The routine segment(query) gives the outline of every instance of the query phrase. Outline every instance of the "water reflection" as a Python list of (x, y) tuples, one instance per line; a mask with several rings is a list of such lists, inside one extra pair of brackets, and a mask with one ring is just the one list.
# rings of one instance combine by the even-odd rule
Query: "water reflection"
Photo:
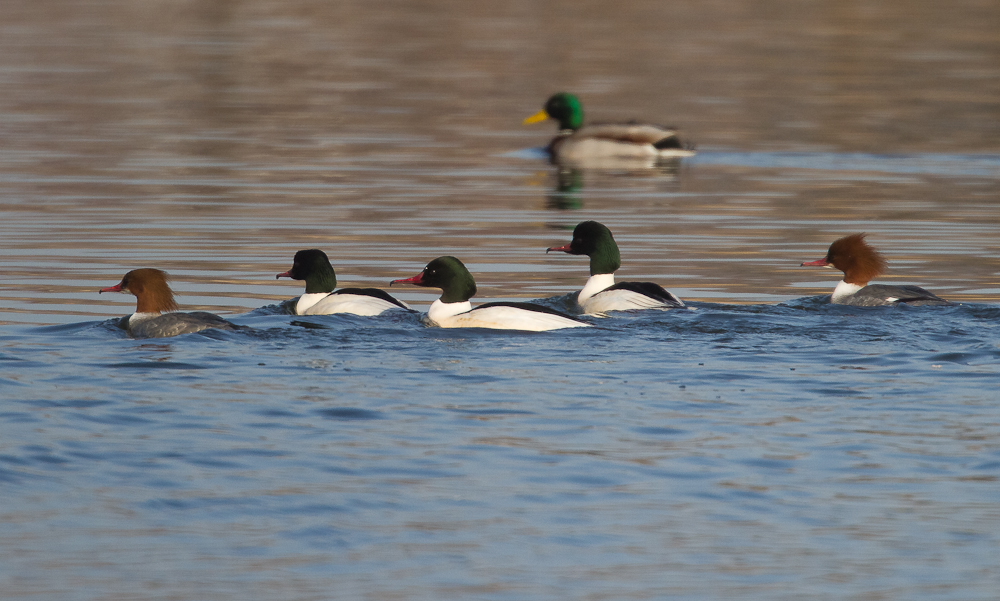
[(662, 158), (651, 162), (646, 161), (608, 160), (592, 163), (587, 166), (571, 166), (558, 162), (554, 162), (554, 189), (546, 195), (546, 207), (551, 210), (565, 211), (584, 209), (583, 192), (587, 176), (594, 178), (646, 178), (661, 183), (676, 183), (681, 167), (681, 158)]
[(555, 173), (556, 186), (554, 190), (547, 195), (546, 207), (552, 210), (577, 210), (582, 208), (583, 204), (582, 198), (583, 178), (582, 170), (570, 168), (556, 168)]

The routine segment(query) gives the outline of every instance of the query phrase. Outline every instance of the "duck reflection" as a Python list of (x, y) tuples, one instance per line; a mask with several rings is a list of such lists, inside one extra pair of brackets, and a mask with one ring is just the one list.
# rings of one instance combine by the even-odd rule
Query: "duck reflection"
[(557, 168), (555, 172), (556, 177), (555, 189), (546, 195), (546, 207), (551, 210), (559, 210), (564, 211), (581, 209), (583, 205), (582, 199), (583, 177), (582, 170), (570, 168)]
[(649, 166), (641, 166), (633, 162), (629, 164), (620, 163), (614, 168), (608, 167), (604, 168), (592, 167), (587, 168), (570, 166), (557, 163), (554, 172), (554, 188), (546, 196), (546, 208), (550, 210), (566, 211), (583, 209), (584, 172), (592, 175), (596, 173), (608, 176), (641, 177), (651, 177), (663, 182), (676, 183), (682, 162), (678, 157), (669, 159), (661, 159)]

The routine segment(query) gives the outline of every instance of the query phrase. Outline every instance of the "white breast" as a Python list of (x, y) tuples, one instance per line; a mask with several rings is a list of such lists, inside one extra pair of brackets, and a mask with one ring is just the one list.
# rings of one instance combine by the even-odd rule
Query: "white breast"
[(590, 277), (584, 287), (578, 295), (577, 302), (582, 305), (590, 298), (594, 295), (604, 290), (609, 287), (614, 285), (615, 281), (613, 272), (609, 274), (597, 274)]
[(842, 280), (839, 282), (831, 296), (831, 302), (835, 304), (844, 304), (844, 301), (859, 291), (863, 287), (856, 284), (849, 284)]

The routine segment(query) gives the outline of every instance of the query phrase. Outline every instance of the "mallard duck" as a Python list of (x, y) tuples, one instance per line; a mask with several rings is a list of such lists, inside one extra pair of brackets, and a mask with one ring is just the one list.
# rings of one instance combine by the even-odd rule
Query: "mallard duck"
[(682, 144), (674, 128), (632, 122), (615, 124), (611, 123), (584, 126), (582, 105), (576, 96), (562, 92), (550, 97), (541, 111), (525, 119), (523, 124), (532, 124), (551, 118), (559, 122), (559, 132), (546, 149), (554, 162), (583, 164), (599, 159), (635, 160), (684, 157), (695, 154), (693, 149)]

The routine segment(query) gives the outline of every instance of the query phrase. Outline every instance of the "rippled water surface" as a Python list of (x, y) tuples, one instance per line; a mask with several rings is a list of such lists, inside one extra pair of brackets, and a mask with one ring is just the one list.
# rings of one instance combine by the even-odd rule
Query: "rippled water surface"
[[(0, 586), (3, 599), (780, 599), (993, 600), (1000, 589), (1000, 242), (1000, 43), (995, 2), (888, 2), (872, 5), (778, 1), (757, 7), (725, 0), (681, 7), (668, 3), (517, 2), (477, 7), (455, 2), (48, 2), (14, 1), (5, 4), (0, 39)], [(573, 225), (590, 218), (611, 226), (623, 254), (622, 279), (659, 281), (693, 308), (591, 319), (593, 329), (538, 334), (425, 328), (416, 315), (291, 317), (276, 304), (301, 292), (299, 282), (275, 281), (298, 249), (320, 247), (330, 255), (342, 286), (384, 286), (446, 253), (463, 258), (478, 279), (478, 301), (533, 299), (563, 310), (588, 276), (586, 259), (543, 251), (569, 241)], [(591, 118), (674, 122), (699, 155), (657, 168), (557, 169), (540, 152), (556, 126), (519, 124), (561, 88), (579, 93)], [(917, 283), (959, 303), (952, 307), (864, 309), (826, 303), (839, 274), (798, 265), (823, 256), (832, 239), (862, 230), (891, 264), (883, 283)], [(152, 340), (131, 340), (114, 321), (135, 309), (132, 296), (96, 294), (136, 266), (170, 271), (181, 308), (216, 311), (247, 329)], [(431, 290), (392, 288), (421, 312), (435, 297)]]

